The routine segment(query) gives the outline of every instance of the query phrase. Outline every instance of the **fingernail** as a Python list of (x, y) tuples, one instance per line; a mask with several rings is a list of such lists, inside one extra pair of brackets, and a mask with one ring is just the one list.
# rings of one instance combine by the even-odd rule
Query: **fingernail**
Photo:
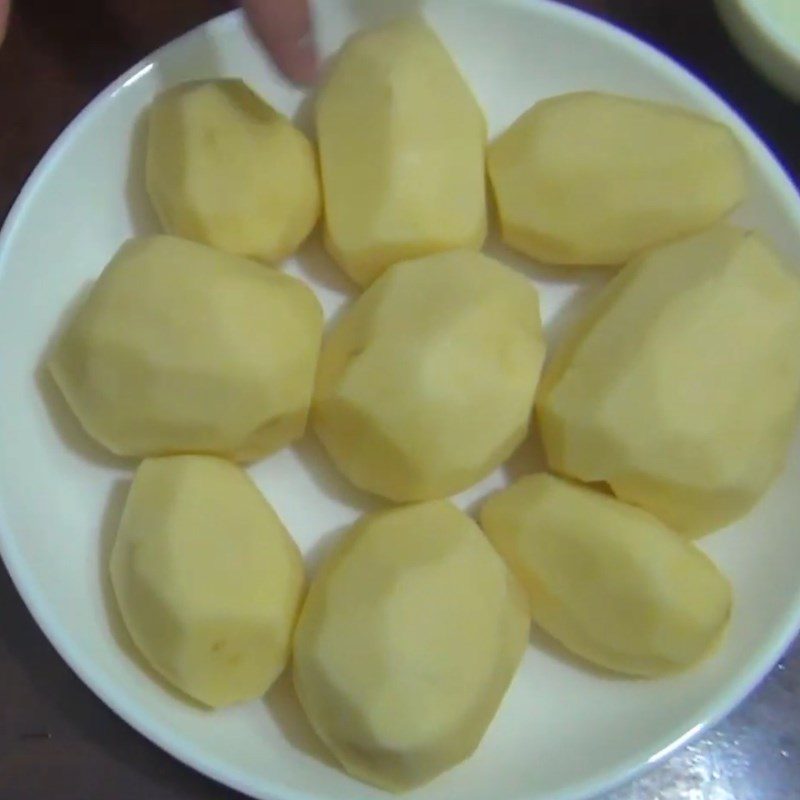
[(294, 82), (301, 85), (310, 85), (316, 80), (319, 70), (319, 64), (316, 46), (311, 33), (307, 33), (298, 40), (292, 43), (287, 43), (279, 48), (280, 52), (275, 54), (282, 68), (288, 77)]

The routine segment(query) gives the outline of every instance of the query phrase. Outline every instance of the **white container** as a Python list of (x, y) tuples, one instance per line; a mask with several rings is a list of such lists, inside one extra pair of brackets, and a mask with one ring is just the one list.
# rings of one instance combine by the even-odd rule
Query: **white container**
[(766, 78), (796, 101), (800, 102), (800, 0), (716, 0), (717, 9), (733, 40), (748, 59)]

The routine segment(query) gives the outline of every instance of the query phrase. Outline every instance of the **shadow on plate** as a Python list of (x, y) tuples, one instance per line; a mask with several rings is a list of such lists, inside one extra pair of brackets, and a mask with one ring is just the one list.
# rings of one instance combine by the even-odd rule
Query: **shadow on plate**
[(298, 264), (305, 278), (314, 284), (319, 285), (343, 295), (348, 299), (355, 299), (360, 291), (358, 286), (347, 275), (326, 251), (323, 243), (322, 222), (320, 222), (301, 247), (296, 256)]
[[(324, 85), (324, 77), (319, 82), (306, 91), (301, 102), (292, 118), (293, 124), (305, 134), (312, 142), (316, 142), (315, 110), (320, 86)], [(325, 70), (327, 72), (330, 64), (326, 63)]]
[(501, 229), (494, 197), (491, 187), (487, 184), (487, 202), (489, 231), (483, 248), (483, 252), (510, 267), (535, 280), (538, 285), (561, 284), (573, 281), (576, 285), (593, 287), (605, 282), (618, 271), (619, 267), (566, 266), (539, 262), (507, 245), (501, 238)]
[(486, 180), (488, 233), (483, 248), (483, 252), (536, 281), (537, 285), (558, 284), (573, 282), (580, 287), (594, 287), (605, 282), (618, 271), (618, 267), (595, 267), (548, 264), (536, 260), (511, 247), (503, 241), (496, 197), (487, 174)]
[[(297, 255), (298, 262), (307, 279), (353, 299), (360, 292), (359, 288), (325, 250), (323, 237), (324, 211), (317, 225), (300, 249)], [(293, 123), (312, 141), (316, 143), (315, 107), (320, 83), (306, 94), (292, 119)]]
[(629, 682), (648, 679), (625, 675), (608, 670), (585, 659), (573, 654), (557, 640), (549, 635), (534, 622), (531, 627), (529, 642), (534, 649), (546, 655), (560, 664), (574, 671), (578, 670), (603, 680), (613, 682)]
[(506, 478), (509, 483), (514, 482), (526, 475), (549, 470), (535, 417), (532, 422), (530, 431), (523, 442), (503, 465), (502, 469)]
[(354, 509), (366, 513), (379, 510), (387, 504), (379, 498), (357, 489), (338, 472), (316, 437), (309, 433), (291, 447), (305, 470), (311, 477), (316, 485), (325, 495)]
[(545, 369), (558, 348), (577, 330), (577, 325), (582, 321), (588, 321), (588, 313), (603, 288), (611, 278), (611, 274), (595, 274), (589, 278), (577, 289), (573, 295), (544, 326), (544, 331), (548, 349)]
[(273, 685), (263, 699), (268, 712), (290, 745), (300, 751), (331, 768), (339, 769), (335, 760), (313, 729), (302, 710), (294, 688), (291, 676), (290, 666)]
[(131, 146), (128, 171), (125, 184), (125, 192), (128, 209), (134, 236), (142, 236), (155, 234), (161, 231), (160, 225), (147, 193), (146, 186), (147, 117), (148, 108), (140, 113), (135, 121), (131, 137)]
[(309, 580), (313, 580), (322, 564), (327, 561), (345, 540), (345, 534), (352, 529), (353, 524), (346, 524), (321, 535), (304, 555), (304, 562)]
[[(291, 675), (291, 663), (266, 694), (264, 701), (268, 711), (286, 739), (293, 747), (326, 765), (338, 769), (337, 763), (313, 729), (301, 707), (295, 691)], [(335, 529), (319, 537), (310, 550), (303, 555), (309, 579), (313, 578), (320, 565), (330, 556), (343, 541), (343, 534), (351, 527), (347, 525)]]
[[(290, 665), (270, 689), (264, 699), (265, 705), (286, 739), (294, 748), (333, 768), (339, 769), (337, 762), (313, 729), (301, 707), (292, 682)], [(345, 542), (347, 531), (351, 529), (352, 525), (345, 525), (330, 531), (319, 537), (313, 546), (304, 556), (308, 578), (313, 579), (321, 564), (325, 561)]]

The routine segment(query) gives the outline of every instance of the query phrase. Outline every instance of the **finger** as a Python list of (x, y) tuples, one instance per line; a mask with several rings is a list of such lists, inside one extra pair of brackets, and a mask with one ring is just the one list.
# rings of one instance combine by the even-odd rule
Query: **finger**
[(0, 45), (5, 37), (10, 9), (10, 0), (0, 0)]
[(266, 47), (278, 67), (292, 80), (298, 83), (307, 84), (315, 80), (318, 70), (318, 61), (312, 33), (309, 4), (308, 0), (243, 0), (242, 4), (253, 28)]

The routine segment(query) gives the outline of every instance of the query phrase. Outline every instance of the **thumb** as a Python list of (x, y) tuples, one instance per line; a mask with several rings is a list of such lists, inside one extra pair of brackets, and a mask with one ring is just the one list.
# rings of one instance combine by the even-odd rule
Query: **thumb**
[(255, 32), (263, 42), (278, 67), (290, 79), (298, 83), (305, 84), (313, 82), (317, 76), (318, 62), (312, 34), (309, 0), (242, 0), (242, 5)]

